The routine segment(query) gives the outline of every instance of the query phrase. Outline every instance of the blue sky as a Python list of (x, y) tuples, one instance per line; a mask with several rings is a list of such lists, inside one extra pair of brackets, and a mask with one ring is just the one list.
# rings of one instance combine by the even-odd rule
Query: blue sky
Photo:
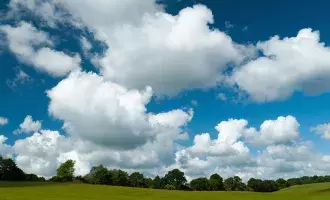
[[(186, 0), (164, 0), (157, 3), (152, 0), (128, 2), (112, 0), (95, 3), (87, 0), (80, 4), (76, 2), (33, 0), (29, 3), (19, 0), (2, 2), (1, 9), (0, 48), (0, 116), (8, 121), (0, 126), (0, 134), (6, 138), (0, 145), (0, 154), (14, 157), (20, 167), (29, 172), (44, 176), (52, 176), (59, 162), (67, 158), (75, 159), (78, 164), (78, 173), (84, 174), (94, 164), (102, 163), (111, 168), (119, 167), (129, 170), (138, 170), (150, 175), (161, 174), (167, 169), (176, 167), (182, 169), (189, 177), (206, 176), (213, 172), (218, 172), (224, 176), (239, 175), (245, 178), (252, 176), (271, 178), (297, 176), (305, 174), (330, 174), (320, 166), (330, 165), (329, 132), (330, 89), (327, 80), (330, 76), (329, 48), (330, 36), (327, 20), (329, 3), (324, 1), (292, 1)], [(128, 98), (131, 103), (120, 103), (119, 97), (128, 91), (133, 91)], [(286, 165), (294, 166), (291, 172), (280, 171)], [(223, 121), (224, 126), (218, 130), (214, 128)], [(279, 149), (283, 157), (277, 157), (275, 149)], [(229, 119), (245, 120), (248, 125), (242, 121), (235, 123)], [(65, 148), (69, 140), (74, 148)], [(144, 157), (151, 151), (153, 156), (149, 159)], [(44, 151), (44, 156), (38, 155), (35, 151)], [(146, 86), (151, 86), (154, 93), (149, 92)], [(274, 163), (275, 168), (264, 163)], [(317, 154), (313, 159), (309, 152)], [(132, 156), (141, 161), (135, 162)], [(265, 128), (259, 128), (264, 122)], [(209, 141), (205, 133), (210, 135)]]

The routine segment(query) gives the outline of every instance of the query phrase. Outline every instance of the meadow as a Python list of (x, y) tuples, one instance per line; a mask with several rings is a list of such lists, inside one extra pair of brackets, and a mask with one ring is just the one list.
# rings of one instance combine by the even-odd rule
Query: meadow
[(28, 183), (2, 182), (0, 185), (0, 200), (76, 200), (104, 200), (108, 199), (121, 200), (198, 200), (330, 200), (330, 183), (312, 184), (309, 185), (295, 186), (281, 190), (277, 192), (271, 193), (241, 192), (208, 192), (174, 191), (120, 187), (97, 185), (65, 183)]

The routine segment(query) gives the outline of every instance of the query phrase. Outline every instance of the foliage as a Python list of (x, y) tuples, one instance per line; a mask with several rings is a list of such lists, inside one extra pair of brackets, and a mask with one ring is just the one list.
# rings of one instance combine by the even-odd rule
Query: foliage
[(185, 185), (187, 181), (184, 175), (184, 173), (177, 169), (173, 169), (166, 174), (164, 178), (164, 184), (167, 185), (171, 185), (175, 187), (176, 189), (180, 189), (183, 185)]
[[(138, 172), (135, 172), (129, 175), (125, 171), (118, 169), (109, 170), (102, 165), (94, 166), (86, 176), (82, 177), (80, 176), (74, 177), (74, 170), (75, 162), (71, 160), (68, 160), (57, 169), (57, 175), (48, 180), (51, 182), (64, 182), (85, 183), (109, 185), (159, 189), (176, 190), (215, 191), (225, 190), (230, 191), (244, 191), (267, 192), (272, 192), (295, 185), (330, 182), (330, 176), (314, 176), (310, 177), (306, 176), (298, 178), (292, 178), (287, 180), (281, 179), (275, 180), (263, 180), (251, 178), (246, 184), (242, 182), (242, 180), (239, 176), (230, 177), (223, 181), (222, 177), (218, 174), (211, 175), (209, 179), (202, 177), (193, 180), (188, 184), (183, 172), (177, 169), (171, 170), (163, 177), (156, 176), (154, 179), (149, 178)], [(40, 182), (45, 181), (45, 179), (34, 174), (25, 174), (22, 170), (18, 168), (14, 160), (7, 158), (6, 159), (0, 156), (0, 181), (19, 181)]]
[(210, 190), (215, 191), (217, 191), (224, 190), (223, 179), (219, 174), (214, 174), (212, 175), (211, 175), (209, 180)]
[(4, 158), (0, 156), (0, 180), (13, 181), (21, 181), (25, 180), (25, 175), (23, 171), (19, 168), (17, 166), (15, 162), (10, 158)]
[(144, 177), (143, 174), (142, 174), (138, 172), (136, 172), (132, 173), (129, 177), (129, 183), (131, 187), (139, 187), (141, 188), (146, 187), (146, 182)]
[(248, 187), (243, 183), (241, 178), (237, 176), (232, 177), (228, 178), (224, 181), (224, 186), (225, 190), (230, 191), (247, 191), (248, 189)]
[(190, 186), (192, 190), (202, 191), (206, 191), (210, 190), (210, 184), (208, 179), (204, 177), (205, 178), (200, 178), (194, 179), (190, 182)]
[(62, 163), (58, 169), (57, 170), (57, 176), (60, 180), (62, 182), (68, 182), (73, 180), (74, 176), (74, 171), (75, 161), (71, 160), (67, 160), (66, 162)]

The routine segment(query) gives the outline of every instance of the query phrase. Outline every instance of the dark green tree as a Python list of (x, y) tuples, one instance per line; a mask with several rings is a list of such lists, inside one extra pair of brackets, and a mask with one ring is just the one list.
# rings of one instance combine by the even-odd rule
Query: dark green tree
[(280, 189), (286, 188), (291, 186), (290, 185), (288, 182), (289, 181), (287, 181), (282, 178), (281, 178), (277, 180), (276, 181), (277, 184), (279, 188)]
[(237, 176), (232, 177), (228, 178), (224, 181), (224, 186), (225, 190), (230, 191), (244, 191), (248, 190), (248, 187), (243, 183), (241, 178)]
[(153, 181), (153, 185), (152, 188), (157, 189), (162, 189), (163, 188), (162, 185), (162, 179), (158, 176), (156, 176)]
[(111, 179), (110, 174), (107, 168), (106, 168), (102, 165), (97, 165), (99, 166), (94, 166), (90, 171), (90, 173), (86, 175), (86, 178), (90, 183), (95, 184), (105, 184), (110, 185), (112, 184), (112, 180)]
[(25, 180), (25, 174), (21, 169), (17, 167), (16, 163), (10, 158), (4, 158), (0, 156), (0, 180), (13, 181), (21, 181)]
[(164, 185), (171, 185), (175, 187), (175, 189), (179, 189), (187, 183), (187, 181), (184, 175), (184, 173), (177, 169), (173, 169), (166, 174), (164, 178)]
[(129, 185), (132, 187), (141, 187), (139, 188), (145, 187), (146, 184), (143, 174), (142, 174), (138, 172), (136, 172), (132, 173), (129, 177)]
[(210, 186), (210, 190), (215, 191), (225, 190), (224, 189), (223, 182), (223, 178), (218, 174), (214, 174), (210, 176), (209, 181)]
[(210, 190), (210, 186), (209, 181), (207, 178), (204, 177), (202, 178), (193, 179), (190, 183), (190, 186), (192, 190), (199, 191), (206, 191)]

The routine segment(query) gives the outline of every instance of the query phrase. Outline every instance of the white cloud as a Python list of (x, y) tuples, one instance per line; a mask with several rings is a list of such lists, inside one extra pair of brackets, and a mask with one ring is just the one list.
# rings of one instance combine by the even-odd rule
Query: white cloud
[(42, 124), (41, 121), (33, 121), (33, 120), (32, 116), (28, 115), (27, 115), (24, 120), (19, 126), (19, 129), (18, 129), (13, 132), (17, 134), (21, 133), (25, 133), (38, 132), (41, 128)]
[(321, 124), (316, 126), (312, 128), (311, 127), (311, 131), (312, 131), (322, 136), (322, 138), (327, 139), (325, 140), (330, 140), (330, 123), (324, 123), (326, 124)]
[[(246, 181), (251, 177), (266, 179), (288, 178), (301, 176), (324, 175), (329, 174), (330, 161), (328, 155), (323, 155), (315, 149), (312, 143), (308, 142), (270, 145), (255, 155), (251, 154), (249, 148), (239, 139), (244, 137), (244, 130), (248, 129), (246, 120), (230, 120), (219, 123), (216, 128), (219, 132), (217, 139), (211, 139), (209, 133), (196, 135), (193, 146), (175, 148), (175, 140), (180, 138), (180, 131), (177, 125), (185, 123), (192, 117), (180, 110), (154, 115), (151, 120), (154, 125), (158, 124), (159, 130), (155, 140), (150, 141), (133, 149), (115, 149), (110, 146), (100, 145), (85, 139), (61, 136), (57, 131), (42, 130), (27, 138), (16, 141), (13, 148), (18, 166), (27, 172), (49, 177), (55, 174), (58, 165), (68, 159), (76, 160), (76, 175), (85, 175), (93, 165), (103, 164), (110, 168), (120, 168), (130, 172), (139, 171), (149, 175), (163, 175), (167, 170), (178, 168), (184, 172), (189, 179), (202, 176), (209, 176), (213, 173), (218, 173), (225, 178), (231, 176), (238, 175)], [(3, 152), (3, 145), (6, 138), (0, 136), (0, 152)], [(7, 152), (11, 155), (11, 147), (6, 144)]]
[(270, 101), (286, 99), (295, 92), (304, 92), (308, 94), (315, 94), (329, 91), (329, 86), (330, 64), (330, 48), (320, 41), (320, 35), (318, 31), (314, 31), (308, 28), (299, 31), (296, 37), (286, 37), (282, 39), (278, 36), (273, 36), (270, 40), (258, 43), (257, 48), (262, 51), (264, 55), (248, 63), (235, 71), (232, 78), (234, 82), (238, 85), (240, 89), (247, 92), (254, 101)]
[(85, 56), (88, 56), (91, 49), (92, 49), (92, 44), (85, 38), (87, 37), (81, 37), (80, 41), (81, 43), (82, 48)]
[(5, 142), (6, 142), (8, 138), (3, 135), (0, 135), (0, 156), (7, 157), (12, 157), (12, 147), (9, 145), (5, 144)]
[(9, 44), (9, 48), (23, 63), (34, 66), (38, 70), (46, 72), (53, 76), (58, 77), (63, 76), (67, 74), (71, 71), (78, 69), (81, 61), (80, 57), (78, 55), (70, 56), (62, 52), (50, 49), (50, 48), (46, 46), (52, 46), (52, 43), (47, 34), (43, 32), (38, 30), (30, 24), (25, 22), (20, 22), (16, 27), (7, 25), (1, 26), (0, 30), (6, 34)]
[(245, 58), (248, 50), (233, 43), (230, 37), (217, 29), (213, 30), (208, 27), (208, 23), (213, 23), (213, 16), (210, 10), (203, 6), (182, 9), (176, 17), (165, 13), (158, 13), (145, 15), (139, 26), (129, 25), (116, 27), (108, 33), (109, 37), (107, 42), (111, 47), (100, 61), (101, 69), (102, 74), (106, 77), (130, 88), (140, 88), (147, 84), (151, 85), (155, 90), (156, 94), (175, 94), (185, 89), (204, 88), (217, 86), (223, 79), (222, 73), (230, 62), (239, 63)]
[[(134, 88), (143, 89), (147, 84), (152, 87), (157, 95), (174, 95), (183, 90), (214, 87), (224, 80), (222, 73), (230, 63), (239, 63), (247, 57), (254, 55), (254, 48), (236, 44), (232, 40), (227, 34), (217, 29), (211, 29), (208, 25), (214, 22), (212, 12), (204, 6), (200, 5), (183, 9), (175, 16), (167, 14), (155, 0), (129, 0), (121, 1), (117, 0), (111, 1), (102, 0), (97, 2), (89, 0), (80, 1), (76, 0), (69, 1), (59, 0), (52, 3), (69, 11), (73, 18), (73, 24), (77, 25), (77, 21), (82, 22), (77, 26), (81, 28), (81, 23), (85, 25), (95, 34), (96, 38), (104, 42), (110, 47), (103, 57), (92, 57), (93, 62), (100, 66), (101, 72), (107, 79), (120, 84), (128, 88)], [(23, 4), (21, 0), (15, 0), (13, 7)], [(36, 6), (25, 6), (26, 9), (34, 10)], [(39, 1), (31, 0), (37, 6)], [(47, 13), (45, 19), (49, 18)], [(62, 21), (55, 18), (54, 20)]]
[(72, 74), (66, 79), (62, 80), (57, 86), (47, 92), (50, 99), (49, 112), (55, 117), (64, 121), (64, 129), (73, 136), (94, 142), (96, 144), (103, 145), (118, 149), (133, 149), (155, 139), (157, 135), (163, 132), (175, 130), (180, 132), (180, 127), (185, 125), (190, 120), (191, 115), (181, 110), (176, 110), (166, 113), (156, 114), (147, 113), (145, 106), (150, 100), (152, 94), (152, 90), (149, 86), (143, 91), (133, 90), (129, 90), (115, 83), (106, 80), (102, 77), (92, 73), (77, 72)]
[(72, 147), (69, 140), (63, 136), (61, 136), (58, 131), (42, 130), (40, 133), (35, 133), (31, 136), (24, 139), (16, 140), (13, 148), (16, 155), (17, 153), (16, 159), (17, 165), (27, 173), (33, 173), (42, 176), (49, 177), (55, 174), (57, 168), (59, 164), (58, 159), (60, 153), (64, 153), (69, 151)]
[(244, 135), (245, 138), (247, 143), (257, 146), (262, 146), (274, 144), (281, 144), (291, 142), (299, 138), (299, 128), (300, 124), (297, 121), (295, 117), (289, 115), (289, 116), (285, 117), (281, 116), (279, 117), (275, 120), (267, 120), (262, 123), (260, 127), (260, 130), (258, 132), (255, 128), (251, 128), (246, 131)]
[(4, 117), (1, 117), (0, 115), (0, 126), (4, 126), (4, 125), (8, 124), (8, 119)]

